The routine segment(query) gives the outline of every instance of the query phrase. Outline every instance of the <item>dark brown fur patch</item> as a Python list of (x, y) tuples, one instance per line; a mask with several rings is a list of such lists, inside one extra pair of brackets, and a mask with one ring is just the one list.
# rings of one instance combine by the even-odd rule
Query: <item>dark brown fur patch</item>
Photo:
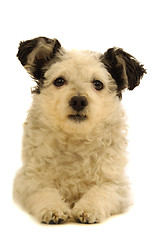
[(128, 90), (133, 90), (135, 87), (139, 85), (141, 79), (146, 71), (143, 66), (143, 65), (138, 62), (133, 56), (127, 53), (120, 48), (110, 48), (102, 55), (101, 60), (102, 62), (105, 66), (108, 71), (116, 82), (117, 84), (117, 95), (121, 96), (121, 91), (126, 88), (130, 89)]
[(17, 56), (22, 65), (25, 66), (27, 63), (27, 57), (33, 50), (37, 45), (38, 41), (37, 37), (36, 39), (24, 41), (22, 42), (20, 42), (18, 50)]
[[(30, 40), (28, 40), (24, 42), (20, 42), (19, 48), (18, 51), (17, 56), (21, 63), (24, 67), (27, 65), (27, 67), (31, 76), (35, 81), (37, 85), (36, 86), (36, 87), (32, 89), (32, 93), (40, 93), (40, 89), (41, 89), (44, 83), (45, 77), (44, 79), (45, 70), (46, 72), (45, 68), (49, 63), (55, 56), (58, 51), (61, 47), (61, 45), (57, 39), (52, 39), (54, 40), (44, 37), (41, 37)], [(43, 39), (44, 43), (44, 44), (52, 46), (53, 44), (53, 47), (50, 52), (43, 52), (39, 51), (37, 56), (35, 56), (35, 58), (32, 64), (28, 64), (28, 55), (37, 47), (40, 40), (42, 41)]]

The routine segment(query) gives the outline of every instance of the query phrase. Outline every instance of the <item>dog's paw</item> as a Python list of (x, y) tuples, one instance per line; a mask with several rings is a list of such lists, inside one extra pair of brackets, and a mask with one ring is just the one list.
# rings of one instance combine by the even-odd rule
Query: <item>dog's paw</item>
[(41, 216), (40, 222), (46, 224), (57, 224), (64, 223), (69, 217), (69, 212), (60, 210), (55, 209), (57, 210), (51, 209), (53, 210), (48, 209), (44, 209), (42, 213), (42, 218)]
[(79, 223), (89, 224), (98, 223), (99, 222), (97, 217), (91, 214), (84, 211), (85, 212), (81, 212), (78, 216), (77, 215), (75, 220)]
[(79, 223), (89, 224), (98, 223), (102, 221), (102, 215), (98, 210), (90, 208), (90, 207), (84, 209), (76, 207), (74, 208), (72, 213), (75, 220)]

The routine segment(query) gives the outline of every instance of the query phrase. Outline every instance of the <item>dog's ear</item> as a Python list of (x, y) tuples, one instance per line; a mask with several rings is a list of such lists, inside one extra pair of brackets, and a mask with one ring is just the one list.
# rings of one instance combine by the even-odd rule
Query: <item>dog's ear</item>
[[(44, 68), (54, 57), (55, 59), (56, 53), (60, 50), (61, 46), (61, 45), (57, 39), (51, 39), (43, 37), (39, 37), (34, 39), (25, 41), (24, 42), (20, 42), (18, 51), (17, 56), (21, 63), (24, 67), (35, 80), (39, 87), (39, 89), (44, 80)], [(37, 92), (39, 91), (38, 89)]]
[(101, 60), (114, 80), (116, 81), (117, 87), (117, 95), (121, 96), (121, 91), (126, 88), (130, 89), (128, 90), (133, 90), (135, 87), (139, 85), (141, 79), (146, 71), (143, 66), (143, 65), (138, 62), (133, 56), (127, 53), (120, 48), (110, 48), (102, 55)]

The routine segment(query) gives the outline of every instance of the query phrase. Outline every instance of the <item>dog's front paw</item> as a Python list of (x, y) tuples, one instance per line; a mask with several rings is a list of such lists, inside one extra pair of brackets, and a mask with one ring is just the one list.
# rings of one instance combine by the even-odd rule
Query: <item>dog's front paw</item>
[(94, 215), (90, 213), (88, 213), (85, 211), (83, 212), (82, 212), (76, 216), (75, 220), (79, 223), (89, 224), (98, 223), (99, 222), (97, 217)]
[(51, 209), (53, 210), (48, 209), (44, 209), (41, 215), (41, 217), (40, 222), (46, 224), (57, 224), (64, 223), (69, 217), (69, 212), (58, 209)]
[(97, 223), (101, 222), (103, 218), (104, 218), (103, 213), (102, 213), (97, 209), (95, 207), (95, 209), (89, 206), (87, 208), (86, 206), (83, 208), (79, 206), (75, 206), (72, 213), (75, 220), (79, 223), (90, 224)]

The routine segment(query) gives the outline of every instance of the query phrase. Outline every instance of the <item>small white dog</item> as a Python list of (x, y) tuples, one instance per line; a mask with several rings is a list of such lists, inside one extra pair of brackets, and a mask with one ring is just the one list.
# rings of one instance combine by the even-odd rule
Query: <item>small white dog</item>
[(35, 80), (37, 84), (33, 91), (33, 102), (26, 121), (24, 125), (23, 148), (22, 153), (23, 165), (17, 174), (14, 183), (14, 199), (30, 213), (37, 218), (39, 222), (50, 224), (58, 224), (64, 222), (68, 219), (83, 223), (96, 223), (101, 221), (113, 214), (117, 214), (124, 211), (129, 205), (129, 187), (125, 173), (125, 169), (127, 161), (126, 154), (126, 148), (127, 144), (126, 137), (127, 128), (125, 122), (125, 115), (121, 105), (122, 90), (126, 88), (130, 90), (134, 89), (140, 82), (140, 80), (146, 71), (140, 63), (133, 57), (119, 48), (112, 48), (103, 54), (87, 51), (67, 51), (63, 49), (57, 39), (50, 39), (43, 37), (37, 38), (20, 43), (19, 50), (17, 56), (24, 67)]

